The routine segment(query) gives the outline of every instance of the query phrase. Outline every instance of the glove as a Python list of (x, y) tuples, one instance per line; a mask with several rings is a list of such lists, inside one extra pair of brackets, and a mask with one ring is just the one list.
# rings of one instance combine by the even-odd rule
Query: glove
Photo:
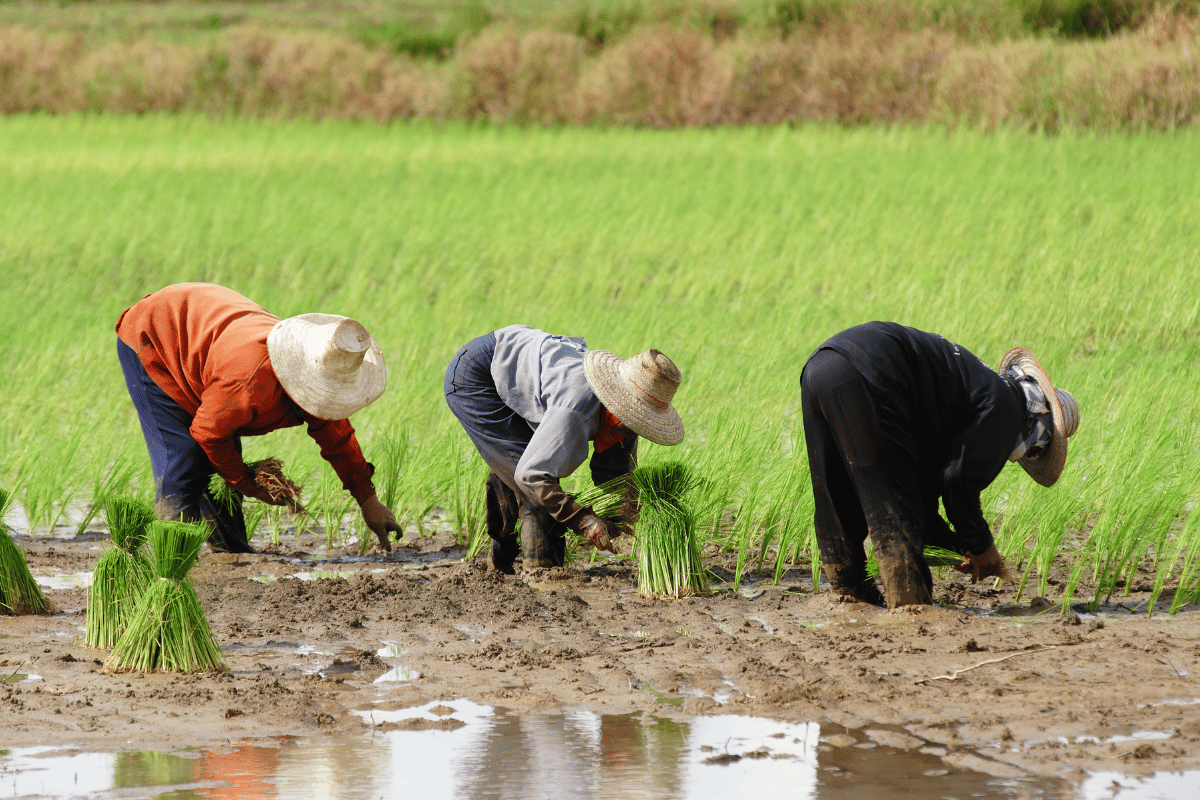
[(384, 552), (391, 552), (391, 547), (388, 532), (396, 532), (398, 540), (403, 534), (403, 530), (391, 511), (378, 500), (377, 496), (372, 495), (372, 497), (363, 502), (360, 506), (365, 524), (376, 534), (381, 548)]
[(590, 543), (598, 549), (616, 553), (617, 551), (611, 540), (606, 522), (596, 515), (589, 515), (583, 519), (577, 531)]

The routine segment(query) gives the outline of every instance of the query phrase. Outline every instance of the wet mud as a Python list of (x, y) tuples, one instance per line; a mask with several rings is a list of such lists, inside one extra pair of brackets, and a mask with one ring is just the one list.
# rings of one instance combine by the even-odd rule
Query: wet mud
[(753, 575), (735, 590), (718, 554), (709, 554), (719, 579), (711, 596), (656, 601), (638, 595), (631, 561), (604, 557), (578, 560), (566, 569), (517, 569), (513, 576), (488, 571), (444, 533), (361, 558), (324, 550), (322, 538), (287, 536), (255, 555), (204, 554), (190, 575), (230, 669), (220, 674), (109, 674), (102, 669), (106, 652), (83, 647), (88, 575), (108, 541), (101, 531), (70, 538), (16, 536), (35, 575), (59, 611), (49, 616), (0, 617), (0, 710), (6, 747), (54, 745), (131, 750), (203, 746), (269, 736), (337, 736), (382, 730), (368, 712), (462, 699), (518, 711), (586, 709), (597, 714), (648, 713), (660, 718), (737, 714), (795, 723), (817, 722), (827, 747), (880, 746), (938, 759), (945, 765), (998, 777), (1051, 776), (1076, 782), (1095, 772), (1137, 775), (1200, 769), (1200, 616), (1192, 606), (1176, 615), (1146, 615), (1146, 583), (1098, 613), (1060, 611), (1057, 597), (1015, 599), (1012, 587), (973, 584), (947, 569), (936, 579), (933, 606), (890, 611), (812, 591), (808, 569), (789, 570), (780, 584)]

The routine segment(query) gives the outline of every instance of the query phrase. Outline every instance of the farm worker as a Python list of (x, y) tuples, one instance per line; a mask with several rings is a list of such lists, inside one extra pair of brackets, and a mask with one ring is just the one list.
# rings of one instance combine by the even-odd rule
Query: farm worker
[[(476, 338), (461, 347), (448, 366), (444, 382), (446, 401), (491, 470), (486, 483), (487, 530), (491, 539), (490, 566), (510, 574), (519, 549), (526, 567), (562, 566), (565, 560), (565, 530), (574, 530), (598, 548), (616, 552), (607, 523), (564, 491), (559, 480), (573, 473), (588, 457), (588, 443), (595, 445), (589, 468), (596, 485), (629, 473), (635, 467), (638, 435), (664, 445), (675, 445), (684, 439), (683, 423), (671, 402), (682, 380), (678, 367), (664, 354), (654, 348), (627, 360), (607, 351), (589, 350), (583, 338), (554, 335), (523, 325), (512, 325)], [(521, 542), (513, 531), (520, 520)]]
[[(1067, 440), (1079, 427), (1079, 408), (1072, 394), (1053, 386), (1047, 374), (1028, 351), (1016, 347), (1003, 357), (998, 374), (966, 349), (934, 334), (890, 322), (869, 322), (835, 334), (809, 357), (801, 376), (802, 411), (815, 504), (815, 529), (822, 565), (835, 593), (879, 605), (885, 598), (888, 607), (932, 603), (932, 576), (921, 552), (925, 546), (936, 546), (966, 555), (956, 569), (977, 579), (993, 576), (1008, 578), (1005, 561), (998, 551), (981, 510), (980, 493), (996, 478), (1006, 461), (1017, 461), (1037, 483), (1049, 487), (1057, 481), (1066, 462)], [(867, 577), (863, 543), (869, 533), (879, 566), (884, 596)], [(944, 504), (949, 524), (939, 515), (939, 497)]]
[(388, 531), (402, 531), (392, 512), (378, 500), (372, 482), (373, 466), (365, 460), (348, 417), (383, 394), (387, 372), (379, 346), (358, 321), (339, 315), (309, 313), (281, 320), (233, 290), (212, 284), (192, 283), (169, 286), (149, 295), (124, 311), (116, 325), (118, 355), (149, 451), (156, 487), (155, 509), (158, 518), (205, 522), (211, 529), (209, 544), (214, 551), (252, 552), (239, 503), (222, 507), (208, 491), (214, 472), (243, 495), (280, 506), (287, 501), (258, 485), (241, 456), (241, 438), (303, 424), (361, 509), (363, 518), (385, 551), (390, 549)]

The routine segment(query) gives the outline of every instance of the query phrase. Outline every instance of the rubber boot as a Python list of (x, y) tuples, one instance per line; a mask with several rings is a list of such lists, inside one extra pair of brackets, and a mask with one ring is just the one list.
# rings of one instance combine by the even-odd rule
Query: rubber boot
[(822, 569), (830, 582), (831, 590), (844, 598), (879, 606), (884, 605), (884, 597), (875, 584), (866, 574), (865, 565), (843, 565), (822, 564)]
[(168, 496), (155, 500), (155, 515), (161, 520), (204, 524), (210, 532), (207, 542), (213, 552), (253, 553), (257, 552), (248, 544), (244, 519), (241, 510), (242, 495), (235, 493), (236, 503), (233, 507), (223, 510), (206, 490), (195, 505), (187, 505), (179, 496)]
[(489, 566), (496, 571), (508, 574), (514, 574), (514, 562), (520, 550), (520, 543), (516, 535), (516, 526), (519, 519), (518, 503), (514, 492), (494, 473), (489, 473), (485, 486), (487, 522), (487, 532), (491, 540), (491, 549), (489, 555)]
[(520, 534), (523, 560), (525, 568), (537, 568), (562, 567), (565, 562), (565, 538), (566, 526), (554, 520), (545, 507), (522, 502), (520, 509)]
[(893, 609), (907, 605), (932, 605), (932, 575), (924, 559), (921, 549), (911, 542), (909, 537), (901, 535), (893, 537), (878, 536), (873, 533), (872, 538), (888, 608)]
[(211, 531), (208, 542), (213, 552), (247, 553), (252, 554), (257, 552), (249, 543), (242, 507), (243, 497), (240, 492), (234, 491), (228, 502), (219, 501), (206, 490), (200, 497), (201, 520), (210, 527)]

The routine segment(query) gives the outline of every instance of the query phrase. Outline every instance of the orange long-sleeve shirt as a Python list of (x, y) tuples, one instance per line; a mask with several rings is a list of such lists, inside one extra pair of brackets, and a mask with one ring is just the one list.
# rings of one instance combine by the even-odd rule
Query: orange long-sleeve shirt
[(251, 480), (247, 468), (234, 446), (235, 437), (257, 435), (306, 423), (308, 432), (353, 497), (360, 503), (374, 495), (370, 465), (366, 462), (349, 420), (324, 421), (302, 412), (298, 418), (274, 372), (268, 354), (267, 335), (280, 319), (232, 290), (212, 284), (194, 283), (169, 286), (144, 298), (123, 312), (116, 326), (117, 337), (136, 352), (152, 381), (193, 417), (189, 433), (206, 454), (222, 478), (236, 486)]

